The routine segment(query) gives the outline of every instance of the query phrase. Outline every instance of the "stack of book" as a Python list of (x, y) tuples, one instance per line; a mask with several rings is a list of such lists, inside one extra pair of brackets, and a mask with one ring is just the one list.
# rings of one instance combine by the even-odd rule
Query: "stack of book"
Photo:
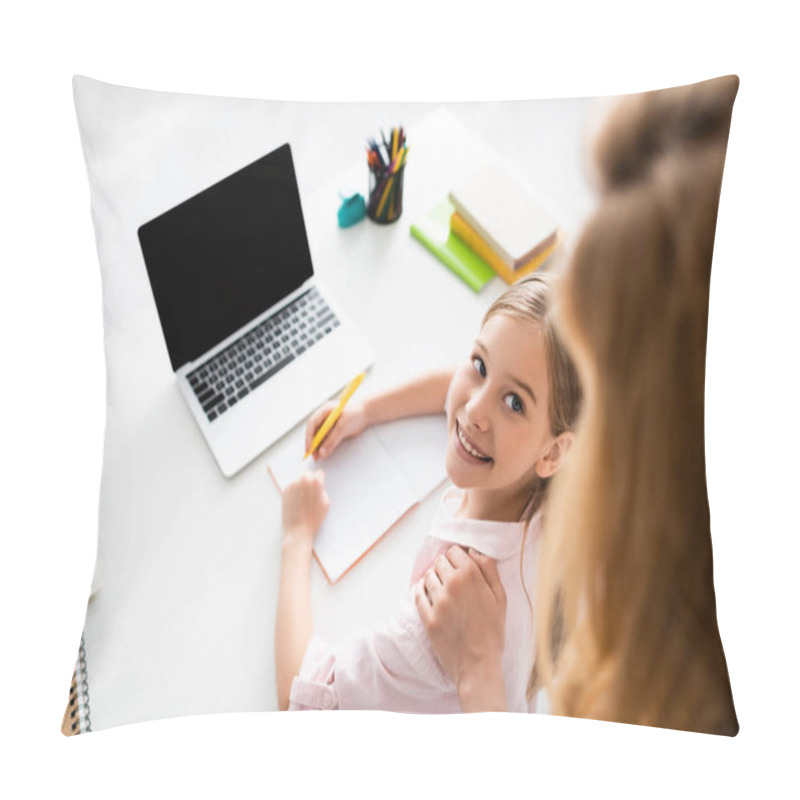
[(497, 273), (508, 285), (542, 266), (559, 246), (564, 237), (553, 211), (527, 187), (504, 165), (494, 162), (480, 168), (451, 190), (446, 201), (438, 205), (425, 219), (411, 226), (411, 233), (475, 290), (479, 291)]

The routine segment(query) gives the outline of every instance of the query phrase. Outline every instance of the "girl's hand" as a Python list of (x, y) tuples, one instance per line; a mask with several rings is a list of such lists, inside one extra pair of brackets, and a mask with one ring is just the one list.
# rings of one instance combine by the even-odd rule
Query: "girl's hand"
[(506, 598), (495, 563), (492, 559), (470, 548), (469, 555), (461, 547), (453, 546), (435, 562), (415, 588), (415, 602), (434, 651), (443, 668), (456, 685), (463, 711), (505, 710), (506, 702), (502, 668), (505, 628)]
[(282, 497), (283, 543), (297, 543), (310, 546), (329, 509), (330, 501), (324, 487), (324, 472), (318, 471), (304, 474), (284, 489)]
[[(359, 435), (368, 427), (365, 405), (363, 401), (351, 399), (345, 407), (340, 417), (325, 437), (320, 446), (312, 456), (315, 461), (326, 458), (332, 453), (342, 440)], [(314, 436), (327, 417), (338, 405), (338, 401), (328, 401), (315, 411), (309, 419), (306, 427), (305, 446), (306, 452), (310, 449)]]

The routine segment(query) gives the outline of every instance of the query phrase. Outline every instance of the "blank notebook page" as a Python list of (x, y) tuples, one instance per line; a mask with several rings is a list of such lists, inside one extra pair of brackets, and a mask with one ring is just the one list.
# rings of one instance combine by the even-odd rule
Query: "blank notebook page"
[(359, 436), (342, 442), (327, 460), (315, 463), (310, 457), (303, 462), (305, 431), (303, 425), (287, 437), (269, 461), (273, 477), (281, 489), (305, 472), (321, 469), (325, 472), (325, 487), (330, 499), (330, 509), (314, 541), (314, 552), (329, 581), (333, 584), (405, 513), (445, 478), (444, 459), (446, 435), (444, 415), (399, 421), (371, 428)]
[(403, 473), (415, 492), (416, 500), (421, 500), (442, 482), (446, 476), (445, 458), (447, 441), (446, 419), (444, 414), (401, 419), (372, 429)]

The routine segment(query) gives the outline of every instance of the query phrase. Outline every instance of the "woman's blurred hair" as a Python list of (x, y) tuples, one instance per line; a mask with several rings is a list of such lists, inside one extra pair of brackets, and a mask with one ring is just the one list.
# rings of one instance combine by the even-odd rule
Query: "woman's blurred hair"
[(561, 331), (578, 369), (585, 397), (570, 458), (555, 480), (548, 505), (537, 611), (538, 668), (548, 686), (554, 713), (623, 722), (733, 735), (739, 730), (717, 624), (704, 449), (704, 381), (710, 271), (726, 146), (738, 78), (731, 76), (689, 86), (627, 97), (613, 110), (596, 142), (594, 154), (601, 192), (600, 206), (585, 228), (564, 277), (559, 306)]

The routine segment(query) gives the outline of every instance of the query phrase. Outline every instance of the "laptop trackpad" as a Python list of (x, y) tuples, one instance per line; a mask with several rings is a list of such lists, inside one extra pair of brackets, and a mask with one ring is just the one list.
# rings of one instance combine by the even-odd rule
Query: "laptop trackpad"
[(274, 375), (236, 405), (235, 412), (222, 415), (204, 429), (223, 474), (229, 477), (298, 424), (305, 421), (311, 412), (346, 385), (356, 375), (372, 363), (372, 355), (349, 326), (341, 326)]

